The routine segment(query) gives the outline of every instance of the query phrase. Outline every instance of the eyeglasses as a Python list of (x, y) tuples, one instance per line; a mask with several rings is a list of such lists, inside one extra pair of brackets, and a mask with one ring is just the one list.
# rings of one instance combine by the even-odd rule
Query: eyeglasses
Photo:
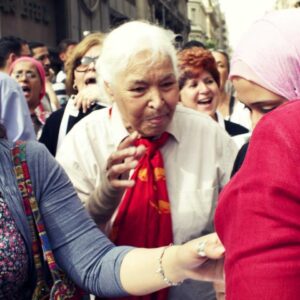
[(12, 76), (16, 79), (18, 80), (24, 77), (25, 77), (26, 80), (30, 80), (35, 79), (39, 76), (37, 74), (31, 71), (25, 71), (27, 72), (19, 71), (15, 73), (12, 73)]
[(93, 57), (85, 56), (78, 60), (76, 61), (75, 66), (75, 70), (78, 72), (86, 72), (88, 69), (89, 65), (93, 62), (94, 66), (95, 65), (99, 57), (100, 56)]

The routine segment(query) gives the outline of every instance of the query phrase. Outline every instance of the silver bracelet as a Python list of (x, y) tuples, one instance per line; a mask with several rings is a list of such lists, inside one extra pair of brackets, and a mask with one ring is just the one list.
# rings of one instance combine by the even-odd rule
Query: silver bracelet
[(181, 284), (183, 283), (181, 282), (174, 282), (170, 280), (170, 279), (166, 277), (165, 272), (162, 265), (162, 260), (166, 250), (170, 247), (174, 245), (172, 244), (169, 245), (163, 248), (162, 252), (159, 258), (159, 267), (156, 272), (160, 274), (164, 282), (169, 286), (177, 286)]

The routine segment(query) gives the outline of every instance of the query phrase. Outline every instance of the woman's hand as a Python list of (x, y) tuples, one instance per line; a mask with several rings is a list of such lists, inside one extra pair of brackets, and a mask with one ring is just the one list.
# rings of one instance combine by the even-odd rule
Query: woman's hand
[(107, 178), (110, 185), (113, 189), (123, 189), (128, 188), (134, 186), (135, 182), (129, 179), (129, 172), (135, 169), (141, 157), (145, 154), (146, 149), (143, 145), (137, 146), (139, 147), (134, 146), (134, 142), (141, 136), (136, 132), (134, 132), (122, 141), (116, 151), (111, 154), (108, 159), (107, 166)]
[[(216, 233), (213, 233), (188, 242), (182, 245), (176, 245), (165, 248), (146, 249), (144, 248), (136, 248), (126, 254), (123, 260), (121, 268), (121, 282), (126, 291), (134, 295), (141, 295), (150, 293), (168, 286), (166, 278), (169, 282), (178, 283), (186, 279), (221, 282), (224, 280), (223, 271), (223, 259), (225, 250)], [(163, 274), (159, 270), (163, 269)]]
[(86, 113), (89, 108), (97, 101), (101, 100), (100, 94), (100, 90), (98, 86), (99, 85), (93, 84), (91, 85), (89, 85), (85, 88), (78, 92), (73, 101), (74, 101), (74, 104), (78, 110), (81, 108), (82, 108), (83, 113)]
[(224, 281), (223, 270), (223, 259), (225, 250), (216, 233), (213, 233), (197, 239), (192, 240), (178, 247), (177, 254), (178, 263), (180, 268), (182, 268), (185, 278), (189, 278), (197, 280), (210, 281)]
[(95, 189), (95, 192), (91, 194), (87, 202), (86, 207), (96, 223), (103, 229), (106, 223), (111, 217), (113, 213), (119, 204), (126, 188), (134, 186), (135, 182), (129, 179), (129, 172), (137, 166), (138, 162), (145, 152), (145, 146), (134, 147), (134, 143), (139, 137), (138, 132), (134, 132), (124, 139), (120, 144), (116, 151), (110, 155), (107, 161), (107, 167), (104, 171), (102, 183), (100, 187)]

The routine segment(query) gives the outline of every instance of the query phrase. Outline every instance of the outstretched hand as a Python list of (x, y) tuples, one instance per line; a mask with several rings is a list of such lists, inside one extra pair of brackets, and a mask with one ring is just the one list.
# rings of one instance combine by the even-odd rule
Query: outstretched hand
[(213, 233), (190, 241), (180, 246), (177, 251), (178, 263), (183, 268), (186, 278), (189, 278), (197, 280), (210, 281), (223, 281), (224, 279), (223, 265), (224, 261), (223, 259), (225, 250), (220, 240), (216, 233)]
[[(148, 294), (168, 286), (168, 282), (174, 283), (179, 283), (186, 279), (220, 282), (224, 281), (223, 270), (223, 265), (224, 249), (216, 233), (213, 233), (190, 241), (182, 245), (176, 245), (150, 249), (140, 248), (136, 248), (127, 253), (123, 260), (120, 274), (122, 285), (128, 293), (135, 295), (141, 295)], [(205, 253), (205, 257), (201, 255)], [(203, 240), (205, 242), (203, 247)]]

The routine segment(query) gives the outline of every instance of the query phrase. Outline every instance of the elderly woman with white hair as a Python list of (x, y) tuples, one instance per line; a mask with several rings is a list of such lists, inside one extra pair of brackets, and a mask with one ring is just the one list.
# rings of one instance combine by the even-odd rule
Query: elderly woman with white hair
[[(102, 228), (106, 226), (107, 233), (116, 245), (128, 245), (149, 248), (183, 243), (192, 238), (212, 231), (212, 222), (218, 193), (229, 179), (232, 166), (237, 150), (229, 136), (208, 116), (177, 105), (179, 99), (178, 76), (176, 54), (169, 32), (157, 26), (139, 21), (133, 21), (120, 26), (107, 35), (96, 67), (99, 75), (100, 86), (114, 102), (113, 107), (94, 112), (76, 125), (65, 139), (57, 155), (57, 159), (68, 174), (79, 196), (94, 219)], [(163, 291), (143, 299), (186, 299), (186, 293), (196, 299), (201, 295), (202, 287), (193, 287), (193, 283), (188, 282), (173, 289)]]

